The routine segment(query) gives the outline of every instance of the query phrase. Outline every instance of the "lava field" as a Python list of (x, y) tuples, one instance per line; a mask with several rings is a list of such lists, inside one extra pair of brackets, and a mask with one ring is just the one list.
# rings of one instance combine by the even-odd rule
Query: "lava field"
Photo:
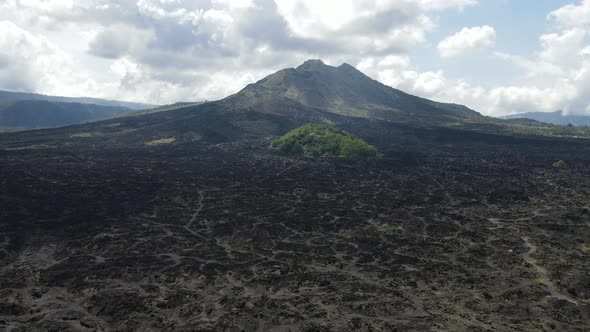
[[(92, 139), (80, 139), (77, 144), (1, 149), (0, 158), (0, 331), (554, 331), (590, 331), (590, 144), (580, 141), (555, 141), (552, 145), (532, 140), (491, 142), (447, 139), (381, 146), (382, 157), (365, 161), (285, 157), (267, 149), (268, 139), (246, 140), (217, 144), (189, 143), (126, 147), (90, 144)], [(568, 168), (558, 170), (551, 165), (558, 160), (566, 160)]]

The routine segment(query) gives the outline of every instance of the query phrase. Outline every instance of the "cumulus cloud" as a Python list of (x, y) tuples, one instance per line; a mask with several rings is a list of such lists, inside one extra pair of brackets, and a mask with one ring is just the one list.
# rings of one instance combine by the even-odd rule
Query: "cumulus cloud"
[(97, 33), (88, 45), (88, 51), (92, 54), (101, 57), (112, 59), (117, 59), (129, 53), (138, 54), (148, 52), (148, 45), (155, 37), (153, 31), (149, 30), (143, 30), (133, 27), (125, 25), (114, 25)]
[(540, 41), (542, 49), (541, 53), (539, 55), (540, 60), (550, 63), (557, 64), (564, 66), (569, 65), (577, 65), (579, 60), (580, 52), (584, 46), (585, 37), (587, 33), (585, 30), (578, 28), (574, 28), (569, 30), (565, 30), (558, 33), (545, 34), (540, 37)]
[(395, 55), (382, 58), (369, 57), (362, 60), (357, 66), (358, 69), (367, 73), (383, 83), (413, 94), (432, 97), (447, 85), (447, 81), (442, 70), (436, 71), (419, 72), (413, 68), (409, 57), (405, 55)]
[(562, 27), (570, 28), (575, 27), (588, 26), (590, 23), (590, 0), (583, 0), (577, 4), (569, 4), (558, 9), (548, 14), (547, 18), (551, 21)]
[(44, 37), (35, 35), (19, 27), (12, 22), (4, 21), (0, 21), (0, 69), (0, 82), (8, 89), (20, 91), (28, 91), (37, 90), (42, 87), (47, 86), (58, 86), (60, 81), (67, 80), (70, 75), (69, 66), (70, 60), (66, 54)]
[(283, 16), (292, 35), (305, 39), (320, 40), (338, 40), (340, 45), (355, 49), (362, 52), (387, 51), (404, 49), (424, 40), (424, 35), (433, 28), (434, 24), (430, 18), (421, 12), (418, 4), (405, 1), (380, 1), (370, 2), (357, 0), (349, 1), (281, 0), (276, 0), (278, 12)]
[(530, 109), (538, 111), (548, 111), (563, 110), (569, 113), (590, 113), (590, 60), (584, 51), (589, 47), (585, 42), (587, 30), (577, 27), (541, 35), (539, 38), (540, 50), (528, 59), (512, 55), (500, 54), (501, 58), (525, 69), (525, 76), (520, 86), (514, 86), (509, 88), (499, 89), (497, 93), (505, 96), (507, 106), (512, 101), (515, 106), (523, 104), (529, 98)]
[(446, 58), (458, 56), (472, 51), (495, 47), (496, 40), (496, 33), (493, 27), (485, 25), (487, 26), (481, 26), (469, 28), (465, 27), (460, 31), (442, 40), (438, 45), (438, 50), (441, 56)]

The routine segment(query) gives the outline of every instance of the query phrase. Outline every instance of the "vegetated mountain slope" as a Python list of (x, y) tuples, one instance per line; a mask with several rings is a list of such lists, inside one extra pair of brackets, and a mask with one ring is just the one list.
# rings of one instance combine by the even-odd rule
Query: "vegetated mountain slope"
[(532, 112), (510, 115), (502, 117), (504, 119), (530, 119), (547, 123), (559, 125), (566, 125), (571, 124), (575, 126), (590, 126), (590, 115), (568, 115), (561, 111), (557, 111), (555, 112)]
[(103, 106), (120, 107), (124, 107), (136, 110), (151, 108), (155, 107), (157, 105), (120, 101), (108, 100), (104, 99), (83, 97), (73, 97), (51, 96), (33, 93), (4, 91), (0, 90), (0, 101), (10, 101), (33, 100), (76, 103), (87, 104), (91, 104)]
[(413, 96), (385, 85), (370, 78), (350, 65), (346, 64), (336, 67), (326, 65), (320, 60), (309, 60), (297, 68), (284, 69), (248, 86), (235, 95), (228, 98), (237, 102), (237, 104), (244, 105), (269, 95), (285, 97), (308, 107), (324, 110), (343, 115), (387, 120), (404, 121), (420, 120), (428, 123), (470, 118), (484, 118), (480, 114), (461, 105), (439, 103)]
[(89, 104), (57, 102), (38, 100), (23, 100), (19, 101), (6, 101), (0, 102), (0, 130), (9, 131), (40, 128), (55, 127), (81, 123), (90, 120), (109, 117), (114, 115), (131, 112), (129, 108), (117, 106), (104, 106)]

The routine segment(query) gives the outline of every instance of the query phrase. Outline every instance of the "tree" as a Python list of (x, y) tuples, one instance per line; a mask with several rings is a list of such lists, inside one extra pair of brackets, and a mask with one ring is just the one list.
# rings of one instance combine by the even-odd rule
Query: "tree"
[(363, 158), (374, 157), (378, 154), (376, 148), (345, 131), (329, 125), (323, 124), (307, 124), (289, 132), (283, 136), (274, 141), (270, 146), (286, 154), (313, 157), (332, 157), (355, 158)]

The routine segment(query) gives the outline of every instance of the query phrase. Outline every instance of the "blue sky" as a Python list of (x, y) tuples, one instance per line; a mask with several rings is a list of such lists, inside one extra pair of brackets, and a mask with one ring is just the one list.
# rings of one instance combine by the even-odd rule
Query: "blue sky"
[(160, 104), (185, 101), (222, 98), (239, 90), (244, 86), (282, 68), (295, 67), (309, 58), (322, 58), (327, 64), (337, 65), (346, 62), (385, 84), (425, 98), (463, 104), (487, 115), (497, 116), (522, 112), (563, 110), (573, 113), (590, 113), (590, 0), (552, 1), (515, 0), (172, 0), (43, 0), (0, 0), (0, 89), (72, 96), (88, 96)]
[(441, 59), (433, 50), (437, 42), (465, 27), (486, 25), (493, 26), (497, 34), (496, 49), (501, 51), (524, 56), (529, 56), (539, 50), (539, 36), (551, 31), (550, 25), (546, 20), (547, 13), (573, 2), (560, 0), (551, 1), (519, 0), (480, 0), (477, 5), (467, 7), (460, 11), (447, 11), (440, 15), (438, 22), (438, 26), (429, 37), (429, 43), (413, 51), (412, 57), (417, 65), (426, 70), (433, 70), (437, 68), (444, 68), (448, 76), (455, 79), (466, 78), (476, 80), (480, 77), (486, 77), (480, 84), (491, 86), (509, 81), (518, 75), (518, 68), (511, 64), (490, 55), (475, 54), (453, 59)]

